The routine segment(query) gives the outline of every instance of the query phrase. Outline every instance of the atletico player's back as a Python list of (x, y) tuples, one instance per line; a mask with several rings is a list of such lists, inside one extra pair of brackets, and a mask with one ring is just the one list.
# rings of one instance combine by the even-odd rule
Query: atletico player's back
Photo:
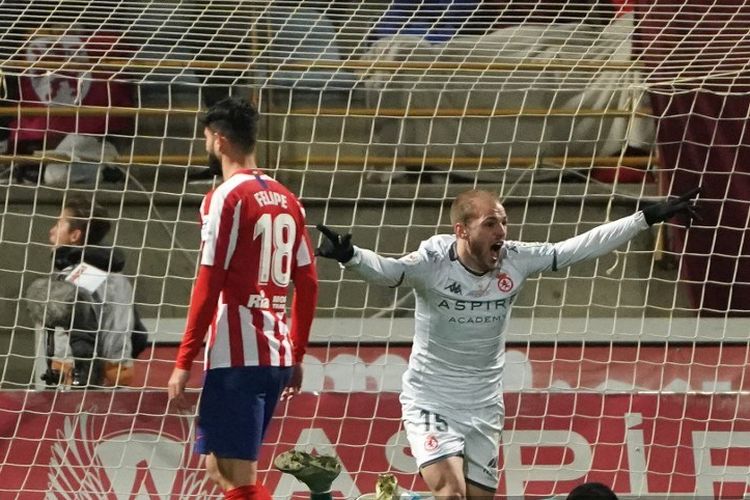
[[(240, 170), (206, 196), (201, 207), (202, 227), (202, 244), (201, 265), (210, 266), (220, 273), (223, 268), (225, 273), (209, 344), (211, 348), (209, 366), (213, 368), (223, 366), (262, 365), (287, 366), (293, 364), (286, 315), (287, 296), (289, 287), (299, 269), (314, 265), (309, 238), (305, 226), (304, 211), (296, 197), (283, 185), (257, 170)], [(257, 339), (257, 346), (250, 345), (253, 331)]]
[[(256, 479), (257, 465), (263, 439), (279, 399), (300, 392), (303, 379), (302, 363), (309, 338), (319, 287), (303, 210), (297, 198), (283, 186), (258, 169), (255, 156), (258, 111), (249, 101), (227, 97), (211, 106), (203, 120), (208, 172), (222, 178), (222, 183), (205, 197), (201, 206), (201, 258), (188, 312), (188, 319), (168, 387), (170, 401), (182, 398), (189, 379), (191, 367), (208, 333), (204, 379), (196, 423), (195, 451), (206, 456), (205, 464), (209, 477), (223, 490), (226, 498), (271, 498)], [(291, 321), (287, 322), (286, 302), (291, 281), (295, 285), (290, 310)]]

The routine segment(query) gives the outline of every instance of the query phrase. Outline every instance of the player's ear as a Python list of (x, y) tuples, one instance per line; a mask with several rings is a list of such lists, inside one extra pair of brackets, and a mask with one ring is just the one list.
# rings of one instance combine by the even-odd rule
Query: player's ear
[(466, 239), (468, 236), (467, 230), (465, 225), (464, 224), (460, 222), (456, 222), (453, 226), (454, 233), (457, 239)]
[(220, 133), (215, 133), (213, 138), (214, 144), (213, 142), (214, 153), (220, 157), (222, 153), (226, 153), (228, 146), (228, 142), (225, 136)]

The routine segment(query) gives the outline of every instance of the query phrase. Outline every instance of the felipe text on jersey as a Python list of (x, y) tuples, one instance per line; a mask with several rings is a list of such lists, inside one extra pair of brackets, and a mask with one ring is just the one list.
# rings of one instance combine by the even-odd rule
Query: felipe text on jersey
[(287, 198), (286, 196), (280, 193), (265, 191), (259, 191), (254, 194), (254, 197), (257, 202), (259, 206), (264, 207), (262, 206), (273, 205), (280, 206), (286, 209), (288, 207)]

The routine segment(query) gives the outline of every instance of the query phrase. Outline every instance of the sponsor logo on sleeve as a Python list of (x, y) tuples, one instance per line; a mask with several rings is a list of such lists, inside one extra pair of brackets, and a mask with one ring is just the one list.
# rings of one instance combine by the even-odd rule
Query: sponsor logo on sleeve
[(415, 251), (408, 254), (400, 259), (404, 262), (408, 264), (415, 264), (419, 262), (420, 258), (419, 252)]

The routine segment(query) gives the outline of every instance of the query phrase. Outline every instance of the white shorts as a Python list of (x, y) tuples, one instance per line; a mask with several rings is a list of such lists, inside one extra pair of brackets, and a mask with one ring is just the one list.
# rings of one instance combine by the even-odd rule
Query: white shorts
[(504, 415), (503, 405), (497, 405), (464, 411), (446, 410), (439, 413), (422, 409), (405, 401), (402, 405), (402, 418), (412, 453), (420, 469), (437, 461), (452, 456), (464, 456), (464, 472), (466, 480), (488, 490), (496, 491), (499, 481), (498, 463), (500, 440)]

